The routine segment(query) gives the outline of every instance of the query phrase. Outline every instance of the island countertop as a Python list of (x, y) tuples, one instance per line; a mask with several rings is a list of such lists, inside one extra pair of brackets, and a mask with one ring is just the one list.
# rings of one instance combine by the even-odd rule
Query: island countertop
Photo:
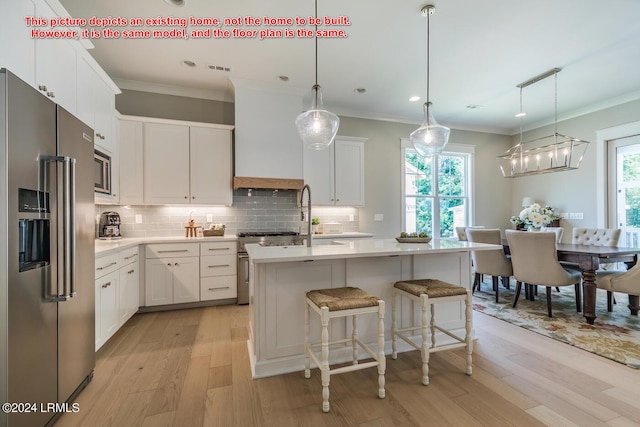
[(476, 250), (503, 250), (502, 245), (496, 245), (446, 239), (434, 239), (429, 243), (399, 243), (394, 239), (355, 239), (338, 241), (328, 245), (319, 245), (310, 247), (304, 246), (270, 246), (264, 247), (257, 244), (247, 244), (246, 248), (251, 261), (256, 264), (265, 263), (337, 259), (401, 255), (431, 254), (453, 252), (468, 252)]

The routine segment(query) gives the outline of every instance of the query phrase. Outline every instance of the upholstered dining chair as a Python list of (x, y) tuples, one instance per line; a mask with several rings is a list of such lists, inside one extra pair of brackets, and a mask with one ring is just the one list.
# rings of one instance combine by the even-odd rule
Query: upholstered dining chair
[(556, 233), (556, 243), (561, 243), (564, 233), (564, 227), (554, 227), (542, 226), (539, 231), (546, 232), (552, 232)]
[(549, 232), (530, 232), (511, 230), (505, 230), (506, 235), (510, 250), (513, 270), (517, 285), (513, 303), (513, 308), (517, 306), (522, 284), (546, 286), (546, 295), (548, 316), (552, 318), (551, 293), (551, 287), (574, 285), (575, 291), (577, 312), (581, 312), (580, 289), (581, 273), (575, 270), (563, 268), (557, 258), (555, 233)]
[[(498, 302), (499, 298), (499, 278), (503, 278), (503, 283), (508, 283), (509, 278), (513, 273), (511, 262), (501, 249), (500, 251), (472, 251), (472, 261), (475, 270), (474, 281), (472, 291), (477, 289), (480, 292), (480, 285), (482, 281), (482, 275), (487, 274), (492, 276), (492, 282), (495, 293), (495, 301)], [(468, 228), (466, 231), (468, 241), (477, 243), (502, 244), (500, 229), (480, 229)]]
[(468, 241), (468, 238), (466, 230), (470, 229), (471, 228), (478, 228), (482, 229), (486, 227), (483, 226), (473, 226), (469, 227), (455, 227), (455, 229), (456, 235), (459, 241)]
[[(621, 233), (621, 229), (611, 228), (574, 228), (572, 235), (572, 244), (617, 247)], [(615, 264), (606, 263), (600, 265), (600, 270), (609, 270), (615, 268)], [(564, 263), (561, 264), (572, 268), (576, 268), (576, 264)]]
[(607, 290), (607, 311), (610, 312), (613, 310), (613, 292), (619, 292), (629, 294), (629, 308), (632, 314), (637, 315), (639, 309), (638, 304), (640, 293), (640, 261), (630, 269), (625, 271), (612, 270), (600, 271), (596, 274), (596, 287)]

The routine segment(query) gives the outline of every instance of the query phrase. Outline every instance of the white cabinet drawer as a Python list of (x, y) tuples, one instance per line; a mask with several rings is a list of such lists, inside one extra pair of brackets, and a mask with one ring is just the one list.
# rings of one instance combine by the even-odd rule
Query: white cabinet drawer
[(119, 253), (110, 255), (98, 258), (95, 261), (95, 277), (96, 279), (117, 270), (121, 264), (119, 261)]
[(198, 244), (193, 244), (189, 243), (183, 244), (179, 243), (175, 244), (150, 244), (146, 246), (146, 258), (167, 258), (199, 256), (200, 248)]
[(124, 250), (123, 250), (119, 253), (120, 267), (131, 263), (137, 261), (139, 256), (138, 253), (138, 246), (136, 246), (136, 247)]
[(206, 277), (201, 278), (200, 291), (200, 297), (201, 301), (232, 298), (237, 298), (236, 277), (234, 274), (233, 276), (228, 276)]
[(202, 277), (219, 276), (236, 275), (236, 269), (237, 255), (231, 255), (203, 256), (202, 255), (200, 265), (200, 276)]
[(213, 255), (236, 254), (236, 249), (237, 243), (234, 241), (226, 241), (222, 242), (201, 243), (201, 255)]

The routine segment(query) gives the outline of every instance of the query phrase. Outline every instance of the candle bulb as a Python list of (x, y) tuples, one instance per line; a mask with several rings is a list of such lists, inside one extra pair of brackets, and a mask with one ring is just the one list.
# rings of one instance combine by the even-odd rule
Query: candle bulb
[(540, 168), (540, 155), (538, 155), (540, 154), (536, 155), (536, 170), (539, 170)]
[(514, 159), (512, 160), (511, 169), (511, 174), (513, 175), (515, 174), (516, 160)]
[(553, 152), (549, 152), (550, 168), (553, 168)]
[(564, 151), (564, 166), (566, 167), (568, 166), (567, 162), (568, 156), (568, 149), (565, 148)]
[(524, 170), (527, 171), (528, 171), (528, 157), (525, 157), (524, 160)]

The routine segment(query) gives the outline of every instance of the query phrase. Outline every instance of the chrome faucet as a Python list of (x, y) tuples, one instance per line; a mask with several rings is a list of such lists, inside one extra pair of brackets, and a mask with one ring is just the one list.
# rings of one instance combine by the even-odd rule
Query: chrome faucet
[(307, 213), (308, 219), (307, 217), (308, 228), (307, 247), (312, 247), (312, 230), (311, 223), (312, 225), (311, 212), (311, 192), (309, 184), (305, 184), (302, 189), (300, 198), (301, 214), (301, 221), (305, 221), (304, 214), (303, 204), (304, 192), (306, 188), (308, 195), (308, 206)]

